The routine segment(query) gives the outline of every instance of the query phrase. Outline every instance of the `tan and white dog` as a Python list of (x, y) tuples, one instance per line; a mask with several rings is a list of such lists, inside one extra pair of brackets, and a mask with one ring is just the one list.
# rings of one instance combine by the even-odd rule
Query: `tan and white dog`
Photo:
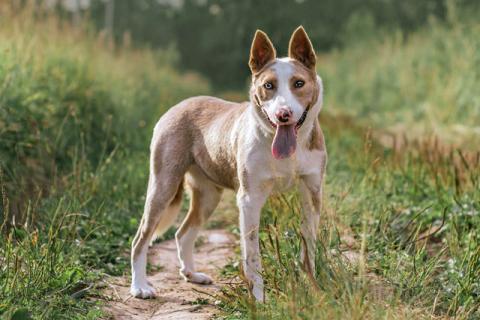
[(195, 239), (202, 225), (216, 208), (224, 188), (235, 189), (239, 211), (243, 270), (256, 300), (263, 301), (264, 295), (261, 260), (259, 249), (259, 234), (260, 212), (269, 195), (275, 191), (283, 191), (294, 186), (297, 181), (302, 200), (302, 235), (305, 240), (302, 250), (302, 261), (307, 269), (314, 270), (314, 262), (316, 235), (319, 222), (322, 192), (322, 182), (326, 166), (326, 149), (318, 118), (322, 105), (322, 81), (315, 71), (316, 57), (312, 45), (304, 29), (300, 26), (293, 34), (290, 40), (288, 57), (277, 59), (274, 47), (265, 33), (257, 30), (252, 43), (249, 64), (252, 74), (252, 83), (250, 91), (250, 102), (234, 103), (211, 97), (195, 97), (183, 101), (166, 112), (156, 124), (151, 144), (150, 173), (144, 213), (137, 233), (133, 241), (131, 258), (132, 268), (131, 294), (136, 297), (145, 298), (154, 297), (155, 291), (146, 276), (147, 252), (150, 241), (171, 226), (179, 213), (184, 185), (190, 193), (190, 207), (186, 217), (176, 234), (176, 239), (181, 267), (180, 273), (186, 281), (202, 284), (212, 283), (210, 276), (195, 270), (193, 252)]

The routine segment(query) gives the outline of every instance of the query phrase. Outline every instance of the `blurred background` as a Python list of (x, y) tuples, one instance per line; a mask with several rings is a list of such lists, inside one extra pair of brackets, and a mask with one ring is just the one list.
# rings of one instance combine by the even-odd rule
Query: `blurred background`
[(115, 46), (147, 47), (153, 49), (172, 50), (177, 57), (174, 64), (184, 70), (195, 70), (207, 77), (217, 89), (237, 89), (245, 86), (249, 72), (246, 63), (253, 33), (258, 29), (266, 31), (279, 50), (279, 54), (285, 55), (290, 34), (299, 25), (304, 25), (316, 48), (321, 53), (340, 49), (358, 42), (363, 42), (397, 33), (404, 42), (413, 32), (434, 22), (445, 23), (452, 19), (453, 7), (467, 11), (477, 9), (480, 5), (476, 0), (447, 1), (443, 0), (404, 1), (386, 0), (327, 0), (323, 1), (305, 0), (291, 0), (281, 1), (271, 0), (257, 1), (251, 0), (239, 1), (217, 0), (140, 0), (136, 1), (102, 0), (48, 0), (43, 5), (39, 1), (37, 13), (54, 12), (74, 25), (86, 20), (90, 21), (97, 31), (101, 31), (111, 37)]

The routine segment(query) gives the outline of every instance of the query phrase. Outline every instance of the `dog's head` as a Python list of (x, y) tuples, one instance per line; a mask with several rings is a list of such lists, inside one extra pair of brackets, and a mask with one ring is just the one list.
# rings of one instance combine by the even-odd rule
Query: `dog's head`
[(272, 154), (277, 159), (287, 158), (295, 152), (297, 132), (307, 119), (307, 117), (316, 117), (319, 110), (315, 110), (314, 114), (308, 113), (316, 104), (321, 94), (321, 83), (315, 71), (316, 59), (315, 52), (309, 39), (303, 27), (299, 27), (293, 33), (290, 40), (287, 58), (276, 58), (276, 51), (272, 43), (264, 32), (257, 30), (253, 40), (250, 55), (249, 65), (252, 73), (251, 100), (262, 115), (261, 119), (275, 134), (272, 145)]

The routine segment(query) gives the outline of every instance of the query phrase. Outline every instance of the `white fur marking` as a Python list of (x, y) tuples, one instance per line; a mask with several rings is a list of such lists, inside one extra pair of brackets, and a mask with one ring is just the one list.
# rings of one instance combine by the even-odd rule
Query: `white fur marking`
[(194, 266), (193, 253), (194, 243), (196, 238), (199, 231), (199, 227), (189, 227), (182, 237), (177, 239), (178, 255), (181, 266), (181, 272), (193, 272), (195, 268)]
[(149, 284), (146, 276), (147, 254), (147, 246), (144, 247), (140, 253), (137, 258), (132, 265), (132, 282), (130, 292), (132, 296), (139, 298), (151, 298), (155, 296), (155, 289)]
[(244, 191), (237, 192), (237, 202), (240, 212), (240, 225), (241, 237), (242, 259), (243, 267), (246, 277), (250, 282), (252, 293), (258, 301), (264, 301), (264, 288), (263, 279), (261, 275), (262, 269), (258, 235), (259, 231), (260, 215), (261, 209), (270, 193), (270, 188), (255, 188), (249, 193), (244, 193)]
[(178, 257), (180, 262), (180, 274), (184, 279), (186, 281), (194, 283), (203, 284), (210, 284), (214, 281), (207, 275), (203, 273), (199, 272), (195, 272), (194, 260), (193, 256), (193, 252), (195, 240), (199, 231), (199, 227), (191, 227), (185, 232), (181, 238), (177, 238)]
[(304, 111), (304, 107), (301, 105), (293, 94), (290, 89), (290, 81), (294, 72), (294, 67), (289, 60), (279, 59), (273, 64), (272, 68), (275, 72), (277, 76), (277, 90), (273, 98), (265, 103), (265, 108), (268, 115), (273, 122), (279, 123), (275, 116), (276, 111), (283, 107), (287, 107), (291, 109), (294, 121), (298, 122)]

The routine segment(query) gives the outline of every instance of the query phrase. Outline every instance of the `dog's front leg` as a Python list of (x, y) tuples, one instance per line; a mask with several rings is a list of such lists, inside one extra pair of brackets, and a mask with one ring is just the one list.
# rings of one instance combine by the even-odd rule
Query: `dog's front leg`
[(304, 177), (300, 182), (299, 189), (302, 201), (302, 212), (301, 233), (303, 238), (302, 240), (301, 259), (306, 271), (315, 274), (315, 265), (316, 243), (318, 230), (320, 219), (322, 188), (322, 175), (310, 175)]
[(255, 192), (251, 189), (248, 191), (241, 187), (237, 194), (237, 203), (240, 213), (240, 226), (241, 238), (242, 260), (244, 273), (251, 291), (257, 301), (264, 302), (264, 290), (263, 279), (261, 275), (262, 267), (259, 246), (259, 229), (261, 208), (262, 208), (269, 194), (265, 189), (255, 188)]

